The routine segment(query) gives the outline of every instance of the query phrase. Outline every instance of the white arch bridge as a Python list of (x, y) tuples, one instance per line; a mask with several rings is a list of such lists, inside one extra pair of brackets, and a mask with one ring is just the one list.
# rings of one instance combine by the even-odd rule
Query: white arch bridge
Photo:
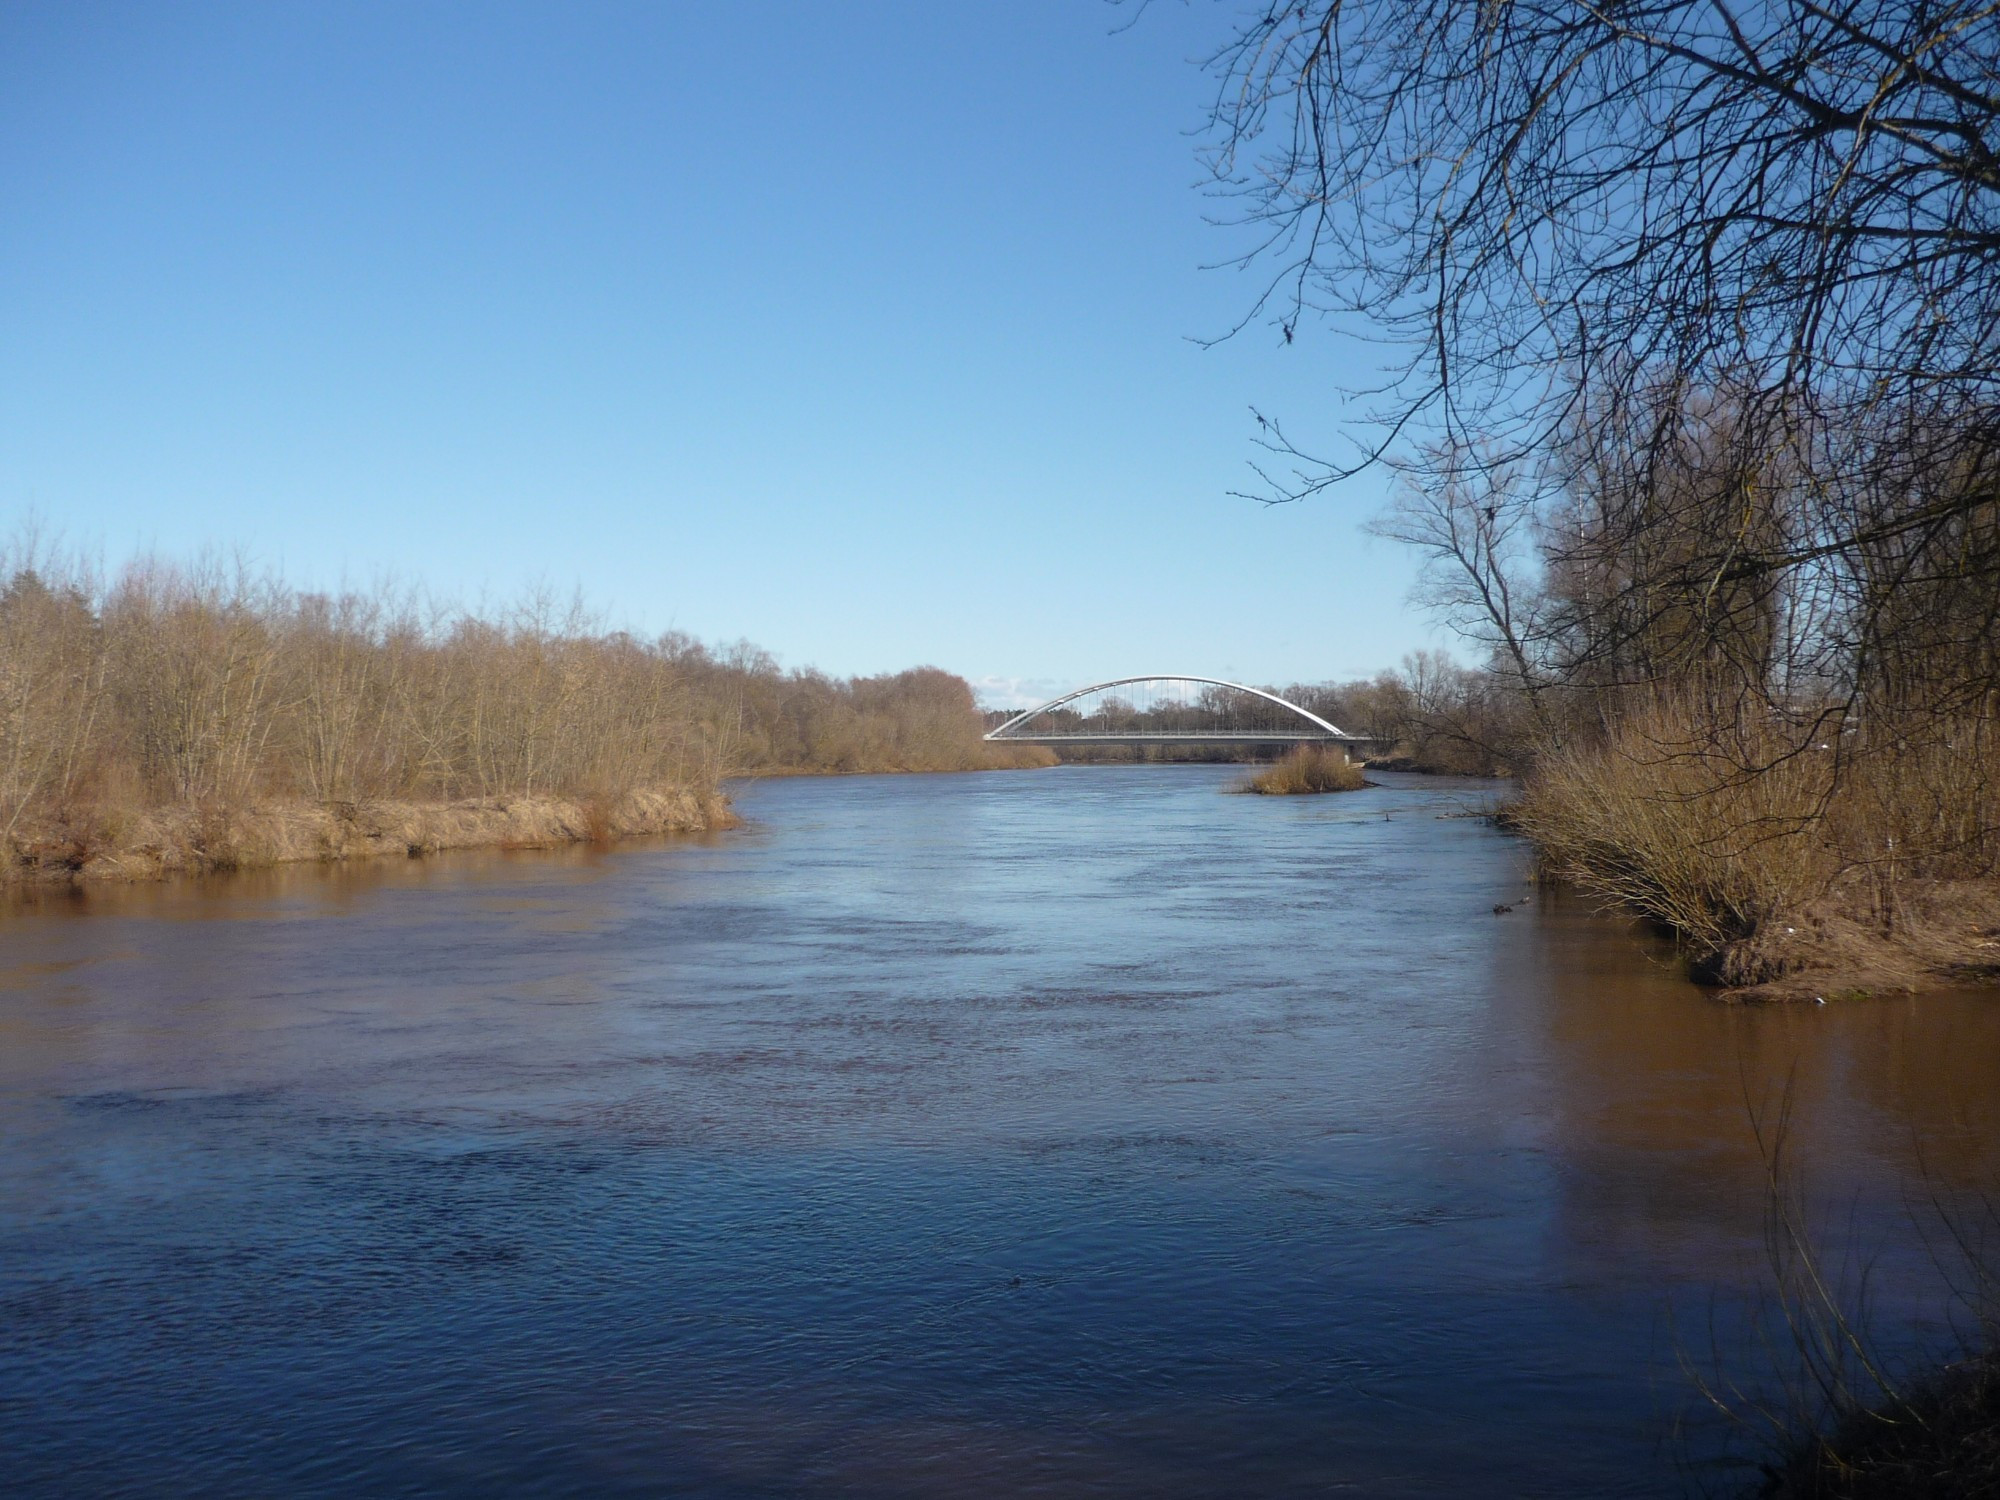
[(1377, 741), (1348, 733), (1317, 714), (1270, 691), (1220, 679), (1182, 675), (1121, 678), (1080, 688), (1007, 719), (984, 735), (987, 741), (1062, 746), (1148, 745), (1270, 747), (1318, 744), (1341, 747), (1353, 761), (1376, 751)]

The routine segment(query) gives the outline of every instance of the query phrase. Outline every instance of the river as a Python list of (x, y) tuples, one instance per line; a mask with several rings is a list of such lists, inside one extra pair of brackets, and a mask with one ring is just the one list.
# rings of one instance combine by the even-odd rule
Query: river
[(0, 1488), (12, 1496), (1677, 1495), (1741, 1480), (1718, 1462), (1743, 1444), (1695, 1398), (1688, 1362), (1758, 1382), (1771, 1370), (1740, 1333), (1762, 1267), (1767, 1186), (1750, 1118), (1789, 1091), (1799, 1171), (1849, 1257), (1868, 1255), (1890, 1339), (1934, 1336), (1910, 1203), (2000, 1181), (2000, 995), (1969, 991), (1784, 1008), (1726, 1007), (1679, 979), (1655, 939), (1530, 886), (1525, 848), (1475, 815), (1491, 785), (1385, 774), (1368, 791), (1320, 798), (1227, 797), (1228, 769), (1185, 766), (754, 782), (737, 791), (744, 829), (704, 839), (280, 871), (26, 899), (0, 920)]

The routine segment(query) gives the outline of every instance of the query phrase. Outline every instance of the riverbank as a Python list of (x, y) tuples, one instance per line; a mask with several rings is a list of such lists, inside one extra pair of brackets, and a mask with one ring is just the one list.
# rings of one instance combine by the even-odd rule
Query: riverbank
[(486, 848), (544, 848), (652, 834), (702, 832), (734, 826), (738, 821), (724, 795), (687, 788), (651, 788), (604, 799), (543, 796), (505, 796), (433, 801), (379, 800), (334, 803), (275, 798), (232, 809), (180, 806), (149, 809), (118, 827), (57, 821), (11, 841), (6, 879), (15, 884), (149, 881), (184, 874), (289, 864), (394, 857), (412, 858), (446, 850)]
[[(342, 802), (270, 797), (237, 807), (174, 805), (110, 814), (97, 810), (51, 819), (6, 838), (0, 886), (161, 880), (174, 876), (300, 863), (419, 856), (448, 850), (549, 848), (660, 834), (712, 832), (739, 826), (728, 797), (720, 788), (654, 787), (608, 797), (513, 795), (432, 800), (383, 798)], [(734, 774), (729, 780), (892, 774), (944, 774), (964, 771), (1042, 768), (1058, 764), (1052, 753), (1022, 746), (965, 766), (873, 765), (853, 769), (818, 767), (759, 767)]]
[[(1820, 1003), (1959, 986), (1990, 986), (2000, 981), (2000, 880), (1906, 881), (1888, 894), (1872, 881), (1854, 877), (1832, 892), (1763, 921), (1747, 935), (1717, 943), (1698, 941), (1653, 906), (1561, 865), (1537, 845), (1543, 878), (1656, 924), (1682, 946), (1689, 977), (1732, 1003)], [(1496, 827), (1535, 842), (1516, 805), (1506, 805), (1487, 815)]]
[(1407, 754), (1392, 754), (1386, 756), (1370, 757), (1362, 763), (1365, 769), (1425, 775), (1436, 775), (1493, 780), (1513, 780), (1518, 773), (1503, 763), (1488, 762), (1469, 769), (1450, 764), (1421, 759)]
[(1906, 881), (1886, 902), (1870, 882), (1856, 881), (1713, 951), (1695, 954), (1689, 970), (1696, 981), (1720, 989), (1726, 999), (1749, 1002), (1814, 1002), (1855, 999), (1950, 985), (1990, 985), (2000, 979), (2000, 880)]
[(808, 669), (788, 670), (746, 643), (714, 649), (673, 631), (648, 639), (534, 595), (513, 604), (464, 611), (387, 587), (332, 598), (248, 568), (137, 559), (113, 579), (26, 540), (0, 546), (0, 881), (116, 878), (449, 848), (535, 845), (720, 826), (728, 818), (719, 782), (731, 770), (846, 772), (986, 769), (1048, 760), (1046, 751), (990, 745), (969, 683), (935, 667), (840, 680)]
[(1536, 845), (1545, 871), (1605, 902), (1647, 917), (1677, 934), (1694, 980), (1745, 1000), (1827, 1000), (2000, 978), (2000, 748), (1976, 721), (1912, 724), (1907, 733), (1835, 734), (1803, 746), (1780, 726), (1666, 704), (1629, 712), (1605, 731), (1540, 754), (1505, 817)]

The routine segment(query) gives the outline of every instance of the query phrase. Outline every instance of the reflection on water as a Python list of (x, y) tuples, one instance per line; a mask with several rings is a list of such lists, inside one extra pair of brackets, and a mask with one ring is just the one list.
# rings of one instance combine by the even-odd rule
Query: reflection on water
[(2000, 996), (1966, 993), (1807, 1008), (1728, 1008), (1681, 982), (1643, 936), (1614, 921), (1528, 895), (1521, 846), (1465, 816), (1489, 789), (1414, 777), (1335, 799), (1226, 798), (1211, 767), (769, 782), (743, 789), (744, 833), (597, 853), (477, 856), (42, 898), (0, 922), (0, 1470), (21, 1494), (1324, 1494), (1681, 1494), (1708, 1437), (1665, 1438), (1686, 1397), (1674, 1319), (1757, 1273), (1764, 1195), (1747, 1113), (1793, 1081), (1797, 1142), (1817, 1190), (1867, 1232), (1893, 1242), (1920, 1155), (1937, 1185), (1975, 1189), (1999, 1177)]

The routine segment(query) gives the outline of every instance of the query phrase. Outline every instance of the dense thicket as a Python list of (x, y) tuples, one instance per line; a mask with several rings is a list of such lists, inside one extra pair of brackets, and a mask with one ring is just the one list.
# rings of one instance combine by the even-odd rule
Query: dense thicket
[(1991, 881), (2000, 871), (2000, 11), (1974, 0), (1648, 0), (1622, 5), (1313, 0), (1258, 7), (1220, 54), (1214, 167), (1259, 235), (1244, 260), (1270, 273), (1258, 303), (1292, 340), (1303, 317), (1349, 318), (1397, 350), (1353, 458), (1322, 463), (1269, 425), (1271, 499), (1301, 498), (1377, 460), (1403, 471), (1399, 499), (1381, 529), (1426, 554), (1428, 599), (1484, 650), (1506, 759), (1529, 770), (1521, 819), (1558, 871), (1676, 925), (1714, 978), (1753, 982), (1886, 937), (1918, 966), (1995, 967)]
[(164, 808), (216, 814), (274, 800), (326, 804), (556, 798), (607, 808), (637, 792), (675, 792), (713, 809), (722, 777), (747, 770), (953, 770), (995, 764), (967, 684), (933, 668), (843, 682), (779, 668), (747, 647), (715, 652), (680, 634), (642, 640), (540, 596), (491, 614), (441, 608), (390, 590), (332, 596), (298, 591), (241, 567), (137, 565), (105, 584), (83, 570), (21, 555), (0, 568), (0, 834), (12, 863), (78, 862), (123, 843), (143, 818)]

